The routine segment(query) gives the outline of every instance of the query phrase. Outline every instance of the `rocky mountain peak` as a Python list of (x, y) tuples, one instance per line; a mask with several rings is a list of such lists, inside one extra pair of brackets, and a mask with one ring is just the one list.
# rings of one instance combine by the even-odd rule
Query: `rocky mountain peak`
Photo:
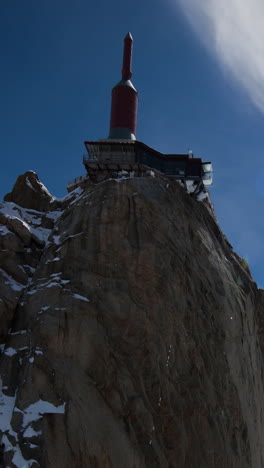
[[(32, 209), (32, 199), (9, 198), (0, 205), (0, 351), (0, 468), (262, 468), (264, 464), (264, 378), (263, 354), (264, 350), (264, 298), (243, 262), (226, 239), (206, 201), (198, 201), (175, 181), (153, 174), (149, 177), (126, 177), (95, 183), (90, 181), (68, 193), (55, 211), (47, 211), (48, 204), (58, 203), (46, 195), (47, 205), (39, 205), (37, 210)], [(34, 197), (37, 181), (36, 175), (26, 173), (22, 178)]]
[(37, 174), (33, 171), (30, 170), (19, 176), (18, 177), (14, 186), (11, 192), (4, 196), (4, 201), (12, 202), (22, 207), (44, 212), (56, 209), (54, 202), (54, 198), (47, 189), (40, 181)]

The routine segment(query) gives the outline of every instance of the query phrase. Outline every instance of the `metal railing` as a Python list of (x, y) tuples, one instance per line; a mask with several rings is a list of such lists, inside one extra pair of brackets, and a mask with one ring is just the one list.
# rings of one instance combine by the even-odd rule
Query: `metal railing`
[(84, 176), (80, 176), (76, 178), (75, 178), (69, 182), (67, 186), (76, 185), (78, 184), (87, 178), (87, 175), (82, 175)]

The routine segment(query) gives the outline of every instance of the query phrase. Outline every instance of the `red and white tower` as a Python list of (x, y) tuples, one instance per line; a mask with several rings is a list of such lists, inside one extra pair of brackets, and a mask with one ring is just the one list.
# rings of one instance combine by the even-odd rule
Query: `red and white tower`
[[(211, 162), (204, 162), (199, 158), (194, 158), (192, 154), (163, 154), (136, 139), (138, 96), (137, 92), (130, 80), (132, 75), (131, 70), (133, 39), (129, 32), (124, 40), (124, 51), (123, 56), (122, 79), (112, 90), (112, 97), (110, 131), (108, 139), (100, 139), (96, 141), (85, 141), (88, 155), (84, 155), (83, 162), (90, 179), (97, 183), (110, 178), (118, 178), (129, 173), (129, 177), (143, 177), (151, 174), (153, 169), (184, 184), (187, 191), (190, 186), (192, 196), (199, 196), (207, 185), (212, 185), (213, 171)], [(76, 187), (81, 181), (75, 181), (70, 187)]]
[(111, 114), (109, 139), (120, 140), (126, 139), (127, 140), (136, 140), (137, 113), (138, 105), (138, 94), (130, 79), (132, 75), (131, 69), (132, 61), (132, 56), (133, 40), (132, 36), (129, 32), (124, 40), (123, 64), (122, 71), (122, 79), (112, 90)]

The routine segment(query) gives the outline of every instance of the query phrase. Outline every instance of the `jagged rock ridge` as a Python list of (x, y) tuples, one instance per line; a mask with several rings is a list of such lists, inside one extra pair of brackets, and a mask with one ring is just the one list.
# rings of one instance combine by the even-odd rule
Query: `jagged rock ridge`
[[(264, 465), (263, 442), (263, 297), (240, 258), (234, 253), (205, 202), (197, 202), (176, 183), (163, 177), (111, 179), (96, 185), (88, 181), (83, 189), (76, 189), (60, 202), (45, 195), (41, 211), (33, 211), (29, 195), (26, 201), (14, 190), (0, 207), (1, 219), (1, 333), (2, 337), (0, 415), (2, 446), (0, 466), (13, 468), (23, 466), (37, 468), (135, 467), (260, 468)], [(27, 186), (27, 172), (18, 183)]]

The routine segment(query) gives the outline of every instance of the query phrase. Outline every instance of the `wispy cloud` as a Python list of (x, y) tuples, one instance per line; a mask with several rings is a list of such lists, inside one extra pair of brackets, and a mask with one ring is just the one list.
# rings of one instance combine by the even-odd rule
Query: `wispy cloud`
[(181, 7), (192, 26), (199, 35), (202, 40), (207, 47), (216, 54), (218, 59), (225, 70), (231, 73), (233, 77), (248, 94), (254, 104), (264, 113), (264, 28), (263, 24), (264, 18), (264, 4), (263, 0), (171, 0), (177, 2)]

